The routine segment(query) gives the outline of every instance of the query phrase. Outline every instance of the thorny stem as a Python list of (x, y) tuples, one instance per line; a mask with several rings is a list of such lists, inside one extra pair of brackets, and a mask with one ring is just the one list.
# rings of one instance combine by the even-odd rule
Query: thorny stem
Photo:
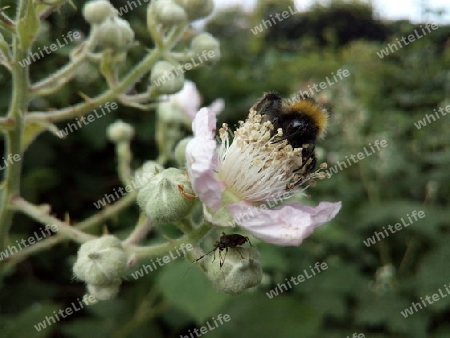
[(15, 34), (15, 24), (12, 19), (9, 18), (4, 12), (2, 8), (0, 8), (0, 26), (12, 34)]
[(142, 239), (144, 239), (147, 234), (151, 229), (151, 220), (143, 213), (141, 213), (137, 224), (133, 231), (130, 234), (127, 239), (126, 238), (123, 242), (124, 245), (131, 245), (139, 243)]
[(26, 214), (37, 221), (44, 224), (55, 225), (57, 226), (58, 232), (61, 236), (72, 239), (74, 241), (80, 243), (85, 243), (85, 242), (96, 238), (97, 237), (88, 234), (50, 215), (47, 211), (40, 208), (30, 203), (19, 197), (14, 197), (12, 203), (17, 211), (19, 210)]
[(86, 60), (95, 44), (96, 40), (97, 31), (96, 27), (92, 27), (88, 40), (71, 53), (71, 60), (66, 65), (47, 77), (31, 85), (30, 92), (32, 97), (52, 94), (63, 86), (72, 79), (73, 75), (81, 63)]
[(149, 257), (157, 256), (167, 252), (174, 249), (182, 244), (189, 244), (194, 245), (200, 241), (211, 229), (211, 225), (204, 220), (204, 223), (193, 229), (193, 231), (188, 234), (186, 234), (178, 239), (170, 241), (166, 243), (149, 247), (140, 247), (130, 246), (127, 248), (131, 253), (135, 253), (137, 260)]
[(27, 115), (27, 122), (36, 121), (40, 121), (57, 122), (80, 116), (90, 111), (107, 102), (114, 100), (119, 95), (142, 77), (146, 73), (150, 70), (154, 63), (159, 59), (161, 52), (157, 50), (154, 50), (146, 57), (115, 87), (108, 90), (94, 98), (90, 99), (83, 103), (80, 103), (76, 105), (52, 112), (35, 112)]
[[(188, 25), (180, 25), (171, 31), (167, 39), (162, 41), (163, 45), (151, 52), (113, 88), (109, 89), (96, 97), (74, 106), (51, 112), (36, 112), (29, 114), (24, 118), (29, 102), (29, 66), (21, 67), (18, 61), (23, 60), (26, 56), (29, 50), (20, 50), (18, 36), (13, 39), (12, 75), (13, 81), (13, 93), (9, 113), (3, 124), (6, 135), (5, 145), (6, 153), (23, 155), (22, 146), (22, 137), (25, 119), (29, 122), (56, 122), (80, 116), (104, 103), (114, 99), (137, 81), (152, 68), (156, 61), (176, 44)], [(5, 172), (5, 181), (2, 187), (2, 203), (0, 207), (0, 250), (6, 246), (8, 239), (8, 234), (14, 211), (19, 210), (34, 219), (42, 223), (56, 225), (58, 229), (58, 234), (36, 244), (31, 248), (26, 248), (6, 264), (11, 267), (29, 255), (51, 246), (65, 239), (69, 238), (79, 243), (83, 243), (97, 237), (84, 233), (82, 230), (94, 225), (114, 215), (135, 200), (136, 195), (134, 191), (113, 206), (106, 208), (97, 214), (80, 223), (75, 227), (52, 216), (48, 212), (26, 201), (20, 197), (20, 182), (21, 160), (11, 164)], [(204, 223), (179, 239), (151, 247), (137, 247), (129, 243), (125, 243), (125, 247), (136, 254), (137, 259), (157, 255), (168, 251), (181, 244), (196, 243), (210, 230), (210, 224)], [(31, 95), (41, 95), (58, 89), (67, 82), (76, 67), (85, 56), (84, 52), (88, 52), (90, 45), (88, 41), (82, 52), (56, 73), (36, 83), (32, 88)], [(28, 1), (20, 0), (17, 19), (22, 17), (27, 7)], [(134, 231), (131, 235), (139, 233), (141, 238), (143, 228)], [(143, 223), (148, 228), (149, 222)]]
[[(14, 213), (9, 204), (12, 197), (20, 194), (20, 177), (22, 166), (22, 162), (23, 152), (22, 148), (23, 130), (24, 125), (23, 120), (28, 106), (29, 66), (23, 67), (18, 63), (26, 56), (28, 50), (21, 50), (18, 36), (13, 37), (12, 81), (13, 83), (13, 89), (10, 107), (7, 117), (13, 120), (15, 124), (13, 128), (6, 131), (5, 136), (5, 154), (20, 155), (20, 161), (12, 161), (12, 163), (5, 167), (4, 181), (1, 192), (0, 211), (0, 251), (5, 248), (9, 239), (9, 233)], [(21, 0), (19, 4), (17, 15), (17, 20), (23, 17), (28, 1)]]
[[(123, 209), (127, 207), (135, 201), (135, 194), (132, 192), (111, 206), (105, 208), (99, 212), (76, 225), (75, 228), (79, 230), (85, 230), (90, 228), (105, 221), (109, 218), (113, 217)], [(56, 236), (49, 237), (31, 246), (26, 247), (19, 252), (13, 255), (5, 264), (5, 270), (19, 263), (31, 255), (50, 248), (68, 238), (61, 234), (54, 235)]]

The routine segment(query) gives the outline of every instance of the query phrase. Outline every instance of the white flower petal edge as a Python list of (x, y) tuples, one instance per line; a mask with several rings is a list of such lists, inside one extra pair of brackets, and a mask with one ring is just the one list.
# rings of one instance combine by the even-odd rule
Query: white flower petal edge
[(192, 121), (201, 105), (201, 97), (194, 82), (186, 80), (182, 89), (171, 97), (174, 103), (181, 109), (189, 116)]
[(212, 112), (213, 114), (217, 116), (218, 115), (224, 110), (225, 106), (225, 102), (223, 99), (219, 98), (212, 102), (208, 107)]
[[(297, 246), (318, 227), (334, 218), (341, 208), (341, 202), (334, 203), (326, 202), (322, 202), (316, 207), (305, 206), (298, 204), (288, 204), (270, 209), (263, 209), (254, 207), (250, 207), (244, 201), (239, 203), (228, 205), (228, 209), (237, 220), (242, 219), (240, 226), (245, 229), (254, 236), (266, 242), (281, 246)], [(244, 214), (250, 214), (253, 216), (245, 218)], [(249, 212), (251, 208), (253, 212)]]
[(192, 128), (194, 133), (194, 138), (188, 144), (186, 148), (186, 162), (187, 168), (192, 184), (194, 190), (204, 204), (215, 210), (219, 209), (221, 201), (221, 195), (224, 187), (214, 176), (217, 164), (217, 159), (215, 152), (217, 145), (214, 137), (216, 125), (216, 116), (214, 111), (208, 108), (202, 108), (197, 114), (192, 124)]

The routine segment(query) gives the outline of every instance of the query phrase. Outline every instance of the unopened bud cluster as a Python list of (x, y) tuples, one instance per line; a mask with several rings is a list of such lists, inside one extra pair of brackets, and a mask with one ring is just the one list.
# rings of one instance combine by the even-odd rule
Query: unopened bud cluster
[[(174, 94), (183, 88), (185, 70), (189, 70), (203, 63), (209, 64), (220, 60), (220, 42), (208, 33), (200, 33), (191, 40), (190, 50), (184, 50), (185, 55), (170, 61), (159, 61), (153, 67), (150, 77), (150, 82), (155, 86), (151, 87), (156, 90), (157, 94)], [(212, 13), (214, 5), (212, 0), (154, 0), (149, 6), (147, 10), (147, 25), (149, 33), (155, 38), (157, 42), (166, 34), (167, 28), (184, 27), (190, 22), (207, 16)], [(168, 35), (165, 39), (171, 39)]]
[(175, 75), (173, 71), (176, 65), (166, 61), (158, 61), (154, 66), (151, 72), (150, 80), (156, 87), (158, 94), (171, 94), (175, 93), (179, 91), (183, 88), (184, 82), (184, 74), (182, 73)]
[(118, 11), (113, 7), (109, 1), (105, 0), (95, 0), (86, 3), (83, 9), (83, 15), (86, 21), (95, 27), (96, 40), (99, 47), (103, 49), (110, 49), (116, 52), (126, 51), (134, 40), (135, 35), (128, 22), (118, 16)]
[(193, 207), (195, 202), (195, 195), (189, 180), (184, 172), (175, 168), (170, 168), (164, 170), (150, 178), (138, 191), (137, 201), (143, 212), (156, 224), (172, 222), (182, 219), (189, 214)]
[(222, 266), (216, 261), (207, 261), (204, 265), (207, 276), (210, 280), (215, 288), (226, 293), (234, 295), (239, 294), (249, 288), (259, 285), (262, 279), (262, 268), (261, 268), (259, 252), (254, 247), (241, 247), (237, 248), (228, 248), (227, 252), (221, 252), (222, 260)]
[(194, 54), (201, 54), (206, 51), (208, 55), (213, 55), (207, 61), (210, 63), (218, 61), (220, 58), (220, 42), (209, 33), (203, 32), (193, 38), (191, 42), (191, 48)]
[(147, 22), (150, 24), (153, 20), (153, 19), (164, 26), (171, 26), (188, 20), (187, 14), (184, 8), (178, 5), (175, 1), (171, 0), (157, 0), (153, 2), (153, 6), (149, 6), (147, 12)]
[(120, 285), (122, 281), (122, 277), (126, 271), (127, 267), (128, 256), (124, 249), (120, 240), (111, 235), (107, 235), (84, 243), (79, 249), (77, 255), (77, 260), (74, 265), (73, 272), (78, 279), (84, 281), (87, 285), (88, 290), (97, 300), (105, 300), (113, 298), (117, 295)]
[(115, 143), (126, 142), (128, 142), (133, 138), (134, 134), (134, 130), (133, 126), (120, 120), (117, 120), (117, 121), (113, 123), (108, 127), (107, 132), (108, 139)]

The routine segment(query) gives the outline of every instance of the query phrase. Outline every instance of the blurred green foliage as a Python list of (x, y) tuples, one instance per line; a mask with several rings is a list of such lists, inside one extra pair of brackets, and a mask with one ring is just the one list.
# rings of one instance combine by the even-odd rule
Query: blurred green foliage
[[(314, 5), (310, 11), (296, 14), (257, 35), (250, 31), (264, 19), (293, 5), (290, 1), (262, 1), (253, 14), (231, 9), (219, 13), (206, 24), (206, 29), (220, 39), (223, 58), (218, 64), (189, 71), (186, 76), (196, 82), (206, 105), (218, 97), (224, 97), (227, 106), (219, 121), (233, 124), (244, 118), (250, 106), (264, 91), (275, 90), (287, 96), (324, 80), (339, 69), (347, 69), (351, 75), (316, 95), (332, 111), (328, 137), (318, 145), (322, 159), (332, 166), (379, 140), (387, 140), (388, 146), (308, 190), (313, 205), (322, 200), (343, 201), (343, 208), (335, 220), (319, 229), (298, 248), (282, 248), (262, 243), (255, 243), (261, 254), (265, 277), (259, 287), (238, 297), (216, 293), (197, 267), (183, 261), (173, 262), (135, 281), (131, 276), (124, 284), (118, 299), (89, 307), (38, 333), (32, 326), (83, 296), (84, 286), (71, 280), (71, 267), (78, 247), (72, 243), (63, 243), (22, 262), (4, 278), (0, 291), (0, 332), (3, 337), (142, 337), (180, 337), (221, 313), (230, 315), (232, 321), (208, 333), (208, 337), (344, 337), (363, 332), (368, 337), (450, 337), (450, 298), (444, 298), (407, 318), (399, 313), (424, 297), (430, 296), (450, 282), (449, 215), (450, 177), (449, 116), (442, 116), (439, 120), (419, 129), (414, 125), (437, 108), (450, 105), (450, 26), (445, 26), (381, 59), (376, 53), (397, 39), (411, 34), (420, 26), (406, 21), (392, 22), (377, 21), (370, 5), (356, 1), (334, 1), (329, 5)], [(94, 202), (120, 185), (115, 170), (114, 147), (106, 141), (105, 127), (118, 117), (136, 126), (136, 137), (132, 144), (135, 157), (133, 167), (156, 157), (154, 113), (121, 107), (118, 112), (108, 115), (61, 140), (46, 132), (27, 150), (23, 176), (22, 195), (33, 203), (49, 203), (55, 215), (61, 218), (67, 213), (76, 221), (95, 213)], [(33, 101), (30, 110), (39, 110), (70, 105), (80, 101), (79, 92), (93, 96), (106, 86), (91, 68), (80, 79), (66, 87), (57, 95)], [(79, 11), (83, 1), (74, 1), (78, 9), (65, 6), (47, 20), (38, 44), (47, 45), (69, 30), (88, 31)], [(328, 270), (272, 299), (266, 297), (267, 292), (316, 262), (327, 262)], [(132, 66), (151, 44), (145, 29), (145, 5), (123, 16), (131, 23), (143, 45), (132, 49), (127, 62)], [(415, 210), (425, 212), (425, 218), (369, 247), (362, 242)], [(32, 80), (40, 79), (65, 63), (69, 50), (63, 48), (32, 65)], [(132, 209), (104, 225), (119, 235), (130, 229), (137, 216), (137, 208)], [(29, 237), (40, 225), (18, 214), (13, 225), (15, 239)], [(10, 83), (6, 70), (1, 68), (0, 110), (5, 111), (8, 105)], [(147, 242), (157, 243), (162, 234), (151, 233)], [(209, 238), (203, 245), (210, 249), (214, 242)], [(1, 1), (2, 6), (10, 4), (14, 11), (14, 1)], [(118, 9), (126, 1), (111, 1)], [(174, 237), (177, 233), (168, 227), (166, 234)]]

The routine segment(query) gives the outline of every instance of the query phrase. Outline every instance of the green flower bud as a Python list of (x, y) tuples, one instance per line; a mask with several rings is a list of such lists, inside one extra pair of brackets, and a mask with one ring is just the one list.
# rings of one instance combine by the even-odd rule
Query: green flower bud
[(105, 0), (96, 0), (88, 2), (84, 5), (83, 10), (83, 15), (86, 21), (90, 24), (99, 24), (108, 18), (112, 16), (116, 15), (115, 9), (110, 3), (109, 1)]
[(142, 166), (142, 167), (136, 170), (134, 176), (134, 181), (139, 182), (137, 187), (138, 191), (146, 182), (152, 178), (157, 174), (164, 170), (163, 166), (162, 166), (158, 163), (154, 161), (146, 161)]
[(85, 61), (80, 64), (76, 69), (75, 76), (75, 80), (79, 82), (81, 84), (91, 83), (96, 81), (100, 78), (100, 74), (97, 67), (92, 63)]
[(122, 282), (116, 282), (118, 283), (102, 284), (98, 285), (94, 284), (88, 284), (87, 287), (88, 292), (98, 300), (109, 300), (115, 298), (118, 294), (121, 283)]
[(130, 46), (134, 39), (134, 32), (127, 21), (117, 17), (112, 17), (107, 19), (100, 24), (98, 28), (97, 35), (97, 39), (100, 46), (105, 49), (111, 49), (115, 51), (124, 51)]
[(191, 48), (194, 54), (202, 54), (206, 50), (208, 57), (207, 62), (210, 63), (215, 62), (219, 60), (221, 55), (220, 50), (220, 42), (209, 33), (203, 32), (194, 37), (191, 42)]
[(183, 7), (187, 14), (189, 20), (192, 21), (203, 18), (211, 14), (214, 8), (214, 4), (213, 0), (175, 0), (176, 3), (182, 7)]
[(184, 9), (172, 0), (158, 0), (153, 3), (153, 5), (148, 7), (147, 12), (147, 24), (151, 24), (152, 22), (151, 18), (155, 18), (157, 22), (162, 24), (166, 26), (170, 26), (178, 24), (187, 21), (187, 15)]
[[(186, 115), (181, 109), (181, 108), (176, 106), (171, 102), (164, 101), (159, 103), (157, 109), (158, 119), (163, 122), (167, 124), (173, 124), (171, 123), (180, 124), (186, 124)], [(192, 119), (190, 122), (191, 122), (192, 125)]]
[(134, 130), (133, 126), (120, 120), (115, 121), (115, 122), (108, 126), (107, 131), (107, 136), (109, 140), (115, 143), (123, 142), (127, 142), (131, 140), (133, 138), (134, 134)]
[(151, 72), (150, 80), (156, 87), (156, 91), (160, 94), (173, 94), (179, 91), (183, 88), (184, 82), (184, 74), (181, 70), (176, 70), (176, 66), (166, 61), (158, 61), (154, 66)]
[(77, 258), (73, 268), (73, 272), (78, 279), (84, 281), (88, 284), (92, 284), (97, 285), (104, 284), (119, 283), (127, 268), (127, 262), (128, 256), (124, 249), (120, 240), (111, 235), (108, 235), (89, 241), (83, 244), (78, 251)]
[(180, 167), (185, 167), (186, 161), (186, 147), (189, 141), (190, 141), (194, 138), (192, 137), (187, 137), (183, 139), (176, 145), (174, 152), (174, 157)]
[(262, 269), (260, 264), (258, 251), (252, 247), (241, 247), (237, 248), (228, 248), (228, 252), (223, 251), (219, 254), (224, 258), (222, 268), (217, 260), (212, 261), (208, 260), (203, 264), (207, 270), (207, 275), (215, 288), (226, 293), (234, 295), (240, 294), (247, 289), (260, 284), (262, 279)]
[(156, 224), (160, 223), (173, 222), (182, 219), (188, 215), (193, 207), (195, 202), (195, 195), (190, 182), (183, 171), (175, 168), (170, 168), (164, 170), (152, 178), (142, 187), (140, 187), (137, 198), (137, 202), (141, 208), (152, 221)]

